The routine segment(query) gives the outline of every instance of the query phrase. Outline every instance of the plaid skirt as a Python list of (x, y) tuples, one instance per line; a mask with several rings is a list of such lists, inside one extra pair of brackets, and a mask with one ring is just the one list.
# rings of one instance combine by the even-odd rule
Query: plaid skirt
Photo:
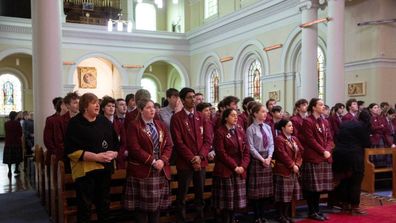
[(238, 175), (234, 174), (228, 178), (224, 178), (216, 176), (213, 177), (213, 197), (214, 207), (218, 208), (222, 210), (226, 209), (227, 210), (236, 210), (245, 208), (247, 204), (246, 193), (246, 183), (245, 179), (243, 179)]
[(317, 192), (328, 191), (332, 191), (333, 189), (333, 179), (332, 166), (330, 163), (326, 162), (322, 162), (318, 164), (312, 163), (303, 163), (301, 171), (302, 188), (305, 190)]
[(22, 146), (18, 145), (8, 145), (4, 147), (3, 159), (3, 163), (6, 164), (14, 164), (22, 162)]
[(271, 197), (274, 195), (273, 186), (273, 178), (272, 167), (264, 167), (261, 162), (255, 159), (252, 159), (252, 160), (249, 167), (248, 174), (248, 182), (247, 195), (248, 199), (253, 199), (253, 200)]
[(293, 198), (293, 197), (297, 200), (301, 200), (302, 198), (302, 192), (299, 181), (298, 176), (295, 174), (290, 174), (292, 175), (286, 177), (278, 175), (274, 175), (275, 187), (275, 201), (278, 202), (291, 202)]
[(124, 207), (129, 211), (138, 209), (144, 211), (153, 212), (159, 209), (167, 209), (171, 205), (171, 201), (169, 181), (163, 176), (154, 176), (143, 179), (130, 176), (128, 176), (125, 190), (125, 194)]

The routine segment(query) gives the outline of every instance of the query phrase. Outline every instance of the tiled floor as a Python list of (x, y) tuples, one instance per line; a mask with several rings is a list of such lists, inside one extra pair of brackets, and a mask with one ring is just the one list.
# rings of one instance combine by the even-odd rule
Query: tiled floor
[(23, 170), (23, 166), (24, 165), (20, 164), (20, 168), (21, 172), (19, 175), (13, 174), (15, 166), (13, 163), (12, 168), (12, 175), (10, 178), (7, 176), (8, 172), (8, 166), (5, 164), (3, 164), (3, 153), (4, 143), (2, 140), (0, 143), (0, 194), (5, 193), (29, 190), (31, 187), (28, 181), (25, 173)]

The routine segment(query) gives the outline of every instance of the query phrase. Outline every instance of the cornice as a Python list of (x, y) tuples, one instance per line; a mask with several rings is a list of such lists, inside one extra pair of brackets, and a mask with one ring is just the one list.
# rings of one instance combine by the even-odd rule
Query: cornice
[(345, 63), (345, 71), (352, 71), (368, 69), (379, 68), (396, 68), (396, 59), (394, 58), (371, 58), (369, 59), (365, 59), (351, 62)]

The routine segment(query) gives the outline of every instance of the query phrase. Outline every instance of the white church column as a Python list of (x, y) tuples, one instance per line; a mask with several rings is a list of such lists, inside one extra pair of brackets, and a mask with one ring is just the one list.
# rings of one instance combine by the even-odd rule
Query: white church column
[(327, 53), (326, 76), (326, 103), (331, 106), (338, 102), (342, 102), (345, 101), (344, 94), (345, 96), (344, 63), (344, 22), (345, 0), (328, 0), (328, 16), (332, 20), (328, 23), (327, 44)]
[(32, 37), (33, 55), (33, 89), (34, 111), (34, 117), (35, 123), (34, 127), (35, 139), (35, 143), (43, 147), (43, 131), (46, 117), (54, 113), (54, 109), (52, 103), (52, 98), (62, 95), (62, 75), (61, 52), (61, 24), (60, 1), (43, 1), (31, 0), (32, 27), (33, 33)]
[[(302, 28), (302, 33), (301, 68), (301, 97), (309, 100), (314, 97), (318, 97), (318, 84), (317, 61), (317, 56), (318, 36), (317, 25), (313, 25), (308, 27)], [(301, 0), (300, 8), (302, 15), (302, 24), (304, 23), (313, 21), (317, 19), (318, 5), (318, 0)]]

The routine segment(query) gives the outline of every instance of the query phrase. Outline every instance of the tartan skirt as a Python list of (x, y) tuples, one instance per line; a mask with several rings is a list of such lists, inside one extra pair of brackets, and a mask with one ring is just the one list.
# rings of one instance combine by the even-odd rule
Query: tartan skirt
[(214, 207), (218, 208), (221, 210), (237, 210), (245, 208), (247, 204), (246, 193), (246, 181), (239, 175), (234, 174), (228, 178), (224, 178), (216, 176), (213, 177), (213, 187), (212, 191), (213, 193), (213, 197)]
[(18, 145), (8, 145), (4, 147), (3, 158), (3, 163), (6, 164), (14, 164), (22, 162), (22, 146)]
[(302, 192), (298, 177), (296, 174), (290, 174), (292, 175), (286, 177), (284, 176), (276, 175), (274, 176), (275, 186), (275, 201), (278, 202), (291, 202), (293, 198), (293, 197), (297, 200), (301, 200), (302, 198)]
[(129, 176), (127, 180), (125, 191), (125, 195), (124, 206), (129, 211), (138, 209), (149, 212), (153, 212), (159, 209), (167, 209), (171, 204), (171, 199), (169, 181), (163, 176), (154, 176), (142, 179)]
[(313, 191), (313, 192), (332, 191), (333, 189), (333, 181), (332, 164), (331, 164), (327, 162), (322, 162), (317, 164), (313, 163), (303, 163), (301, 171), (301, 174), (302, 186), (304, 190)]
[(255, 159), (252, 159), (252, 160), (249, 167), (248, 174), (248, 182), (247, 195), (248, 199), (253, 199), (253, 200), (271, 197), (274, 195), (273, 186), (273, 176), (272, 167), (264, 167), (261, 162)]

